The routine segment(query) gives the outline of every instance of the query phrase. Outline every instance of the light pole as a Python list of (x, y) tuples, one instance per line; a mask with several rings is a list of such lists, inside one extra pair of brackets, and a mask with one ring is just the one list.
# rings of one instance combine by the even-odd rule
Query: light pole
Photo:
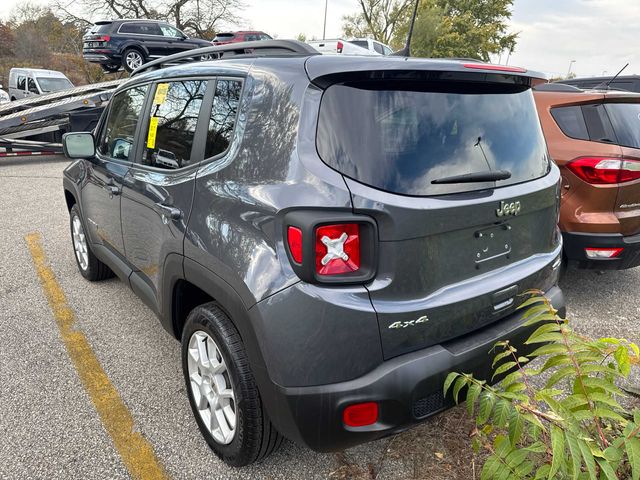
[(325, 0), (325, 8), (324, 19), (323, 36), (323, 40), (327, 39), (326, 38), (326, 30), (327, 16), (328, 4), (328, 0)]
[(569, 66), (567, 74), (567, 79), (570, 76), (572, 67), (573, 64), (576, 63), (576, 60), (571, 60)]

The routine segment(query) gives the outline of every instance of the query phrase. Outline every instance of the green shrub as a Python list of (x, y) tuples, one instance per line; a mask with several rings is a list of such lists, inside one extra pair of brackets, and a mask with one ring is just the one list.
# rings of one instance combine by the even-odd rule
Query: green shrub
[[(505, 377), (495, 387), (468, 374), (450, 373), (445, 381), (444, 393), (451, 391), (457, 404), (461, 391), (466, 392), (468, 414), (475, 417), (477, 427), (473, 433), (473, 447), (476, 453), (483, 449), (488, 452), (481, 474), (482, 479), (640, 479), (640, 409), (629, 412), (618, 403), (626, 394), (616, 386), (616, 380), (627, 376), (640, 360), (640, 351), (636, 345), (625, 340), (610, 338), (591, 340), (576, 333), (538, 291), (521, 305), (527, 325), (537, 325), (536, 329), (525, 343), (533, 353), (522, 354), (507, 341), (496, 343), (493, 363), (494, 377)], [(540, 367), (534, 368), (528, 363), (536, 358)]]

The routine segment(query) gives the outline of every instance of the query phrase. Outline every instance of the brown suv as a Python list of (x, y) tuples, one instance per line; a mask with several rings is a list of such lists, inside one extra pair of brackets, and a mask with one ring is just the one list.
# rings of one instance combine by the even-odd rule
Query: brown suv
[(536, 88), (534, 95), (550, 154), (561, 169), (562, 179), (562, 201), (560, 217), (560, 227), (563, 233), (565, 258), (585, 268), (606, 269), (624, 269), (640, 265), (640, 94), (608, 90), (596, 90), (584, 91), (568, 85), (546, 84)]

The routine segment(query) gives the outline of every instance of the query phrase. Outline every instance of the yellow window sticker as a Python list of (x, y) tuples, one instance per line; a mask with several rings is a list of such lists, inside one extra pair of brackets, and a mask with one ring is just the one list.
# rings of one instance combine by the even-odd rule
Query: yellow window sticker
[(165, 102), (169, 86), (169, 84), (167, 83), (160, 83), (162, 84), (158, 84), (156, 90), (154, 100), (154, 104), (156, 105), (160, 105), (164, 103)]
[(152, 117), (150, 120), (147, 142), (147, 148), (151, 149), (155, 148), (157, 129), (158, 129), (158, 117)]

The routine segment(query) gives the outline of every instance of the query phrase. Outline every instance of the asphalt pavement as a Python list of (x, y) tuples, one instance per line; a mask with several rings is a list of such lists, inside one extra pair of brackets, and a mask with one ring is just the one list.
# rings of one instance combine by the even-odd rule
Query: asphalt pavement
[[(367, 444), (336, 454), (319, 454), (289, 442), (261, 464), (241, 469), (230, 469), (215, 457), (201, 437), (189, 407), (181, 371), (179, 343), (169, 336), (149, 309), (118, 279), (93, 284), (83, 279), (77, 271), (70, 240), (68, 218), (62, 187), (62, 171), (68, 162), (59, 157), (0, 159), (0, 479), (49, 479), (54, 478), (113, 479), (130, 478), (128, 470), (75, 367), (70, 358), (39, 279), (25, 237), (37, 232), (49, 265), (75, 316), (74, 328), (83, 333), (100, 364), (133, 419), (134, 428), (152, 447), (168, 478), (219, 479), (251, 478), (270, 479), (370, 478), (385, 479), (416, 478), (470, 478), (471, 457), (457, 455), (447, 441), (468, 443), (468, 423), (459, 409), (450, 410), (397, 437)], [(640, 269), (603, 273), (569, 270), (562, 285), (569, 304), (569, 313), (579, 330), (591, 336), (617, 336), (640, 341)]]

